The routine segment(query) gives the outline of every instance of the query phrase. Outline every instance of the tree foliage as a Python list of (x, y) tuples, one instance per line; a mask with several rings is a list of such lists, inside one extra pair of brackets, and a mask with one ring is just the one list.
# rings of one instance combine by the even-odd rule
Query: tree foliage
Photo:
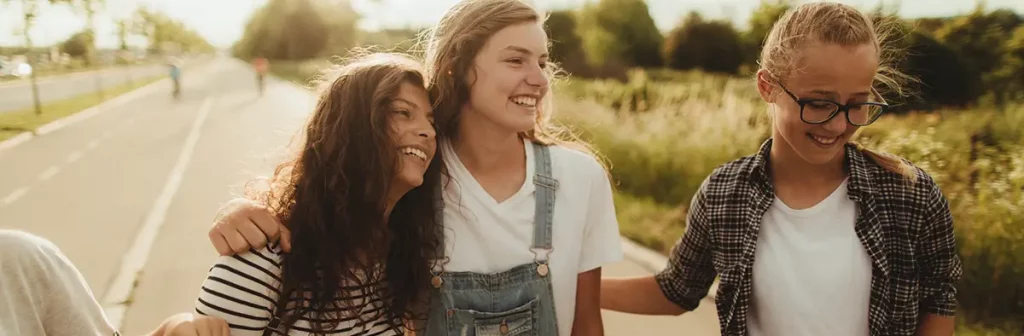
[(610, 63), (631, 67), (655, 67), (663, 65), (659, 52), (663, 38), (650, 15), (648, 5), (642, 0), (602, 0), (598, 3), (585, 5), (579, 15), (578, 29), (584, 49), (591, 64), (601, 66)]
[(570, 10), (563, 10), (550, 13), (545, 23), (545, 29), (548, 35), (550, 44), (550, 52), (552, 60), (560, 64), (565, 71), (575, 75), (586, 75), (589, 69), (582, 39), (577, 32), (577, 13)]
[(725, 21), (704, 21), (699, 14), (691, 12), (683, 23), (672, 31), (666, 39), (664, 47), (663, 56), (667, 66), (674, 69), (682, 70), (699, 69), (710, 72), (729, 74), (735, 74), (744, 62), (744, 45), (740, 35), (730, 23)]
[(343, 53), (356, 44), (358, 35), (356, 27), (359, 17), (348, 1), (272, 0), (255, 12), (246, 25), (243, 37), (234, 47), (235, 55), (242, 57), (261, 56), (274, 59), (298, 60)]

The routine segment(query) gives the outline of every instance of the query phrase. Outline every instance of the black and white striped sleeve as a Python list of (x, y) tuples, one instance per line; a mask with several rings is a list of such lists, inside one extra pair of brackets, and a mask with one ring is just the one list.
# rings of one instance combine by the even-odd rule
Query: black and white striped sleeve
[(281, 255), (265, 247), (236, 255), (220, 257), (210, 270), (203, 284), (196, 302), (196, 312), (203, 315), (219, 317), (227, 321), (231, 329), (231, 334), (235, 336), (261, 335), (270, 320), (271, 309), (278, 299), (281, 271), (280, 265)]

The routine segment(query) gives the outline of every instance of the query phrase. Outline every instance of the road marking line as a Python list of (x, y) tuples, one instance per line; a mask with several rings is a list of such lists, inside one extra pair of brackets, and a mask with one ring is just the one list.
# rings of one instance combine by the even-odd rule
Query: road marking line
[(91, 150), (97, 148), (99, 144), (99, 140), (92, 140), (88, 145), (88, 149)]
[(105, 313), (115, 329), (120, 329), (138, 279), (147, 260), (161, 227), (164, 223), (173, 198), (181, 185), (187, 168), (192, 157), (201, 133), (201, 129), (213, 104), (209, 96), (203, 103), (186, 139), (179, 157), (153, 207), (147, 215), (144, 222), (130, 248), (122, 260), (121, 268), (108, 289), (103, 301)]
[(48, 180), (58, 173), (60, 169), (58, 166), (51, 166), (46, 170), (42, 173), (38, 177), (40, 181), (46, 181)]
[(2, 202), (5, 205), (11, 204), (19, 199), (25, 195), (29, 191), (29, 187), (22, 187), (17, 189), (3, 199)]
[(84, 154), (80, 151), (75, 151), (68, 156), (67, 161), (69, 163), (73, 163), (82, 158)]

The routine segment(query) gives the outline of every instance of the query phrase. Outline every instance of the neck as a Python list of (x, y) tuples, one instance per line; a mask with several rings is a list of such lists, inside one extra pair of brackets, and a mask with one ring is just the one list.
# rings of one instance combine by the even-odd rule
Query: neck
[(775, 136), (770, 153), (770, 160), (771, 176), (775, 183), (798, 183), (814, 185), (827, 184), (846, 177), (844, 165), (845, 152), (822, 164), (809, 163), (798, 155), (789, 144), (779, 141), (780, 137)]
[(411, 188), (403, 186), (392, 185), (389, 191), (386, 202), (385, 206), (384, 219), (385, 223), (386, 223), (396, 204)]
[(519, 161), (525, 162), (525, 156), (524, 145), (518, 133), (499, 126), (488, 120), (481, 118), (475, 113), (464, 109), (458, 128), (458, 136), (452, 139), (452, 147), (462, 164), (472, 171), (490, 171), (496, 169), (517, 166), (511, 163)]

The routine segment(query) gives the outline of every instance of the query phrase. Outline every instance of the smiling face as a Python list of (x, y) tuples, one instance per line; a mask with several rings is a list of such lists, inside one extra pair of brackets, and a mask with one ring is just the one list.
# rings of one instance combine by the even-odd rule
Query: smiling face
[[(841, 159), (844, 152), (844, 146), (860, 128), (848, 122), (846, 113), (840, 112), (827, 122), (819, 124), (810, 124), (801, 119), (801, 106), (783, 91), (783, 86), (799, 99), (822, 99), (844, 104), (854, 104), (877, 100), (871, 89), (879, 64), (877, 52), (873, 44), (848, 45), (812, 43), (798, 51), (799, 68), (783, 78), (777, 79), (764, 70), (758, 74), (758, 88), (763, 98), (773, 106), (773, 137), (780, 150), (789, 152), (811, 164), (822, 164)], [(826, 104), (807, 103), (803, 109), (804, 119), (811, 119), (812, 114), (826, 114), (835, 108)]]
[(436, 152), (436, 145), (433, 115), (426, 90), (422, 87), (409, 82), (403, 82), (397, 95), (391, 102), (392, 117), (390, 123), (392, 131), (391, 135), (399, 155), (398, 168), (391, 184), (396, 188), (407, 190), (420, 186), (423, 182), (425, 173)]
[(466, 125), (470, 127), (472, 122), (485, 122), (513, 133), (531, 130), (535, 126), (539, 104), (548, 92), (549, 78), (544, 70), (548, 62), (547, 37), (542, 26), (536, 22), (526, 22), (505, 27), (490, 37), (476, 56), (466, 79), (470, 86), (469, 100), (464, 108), (467, 112), (475, 114)]

